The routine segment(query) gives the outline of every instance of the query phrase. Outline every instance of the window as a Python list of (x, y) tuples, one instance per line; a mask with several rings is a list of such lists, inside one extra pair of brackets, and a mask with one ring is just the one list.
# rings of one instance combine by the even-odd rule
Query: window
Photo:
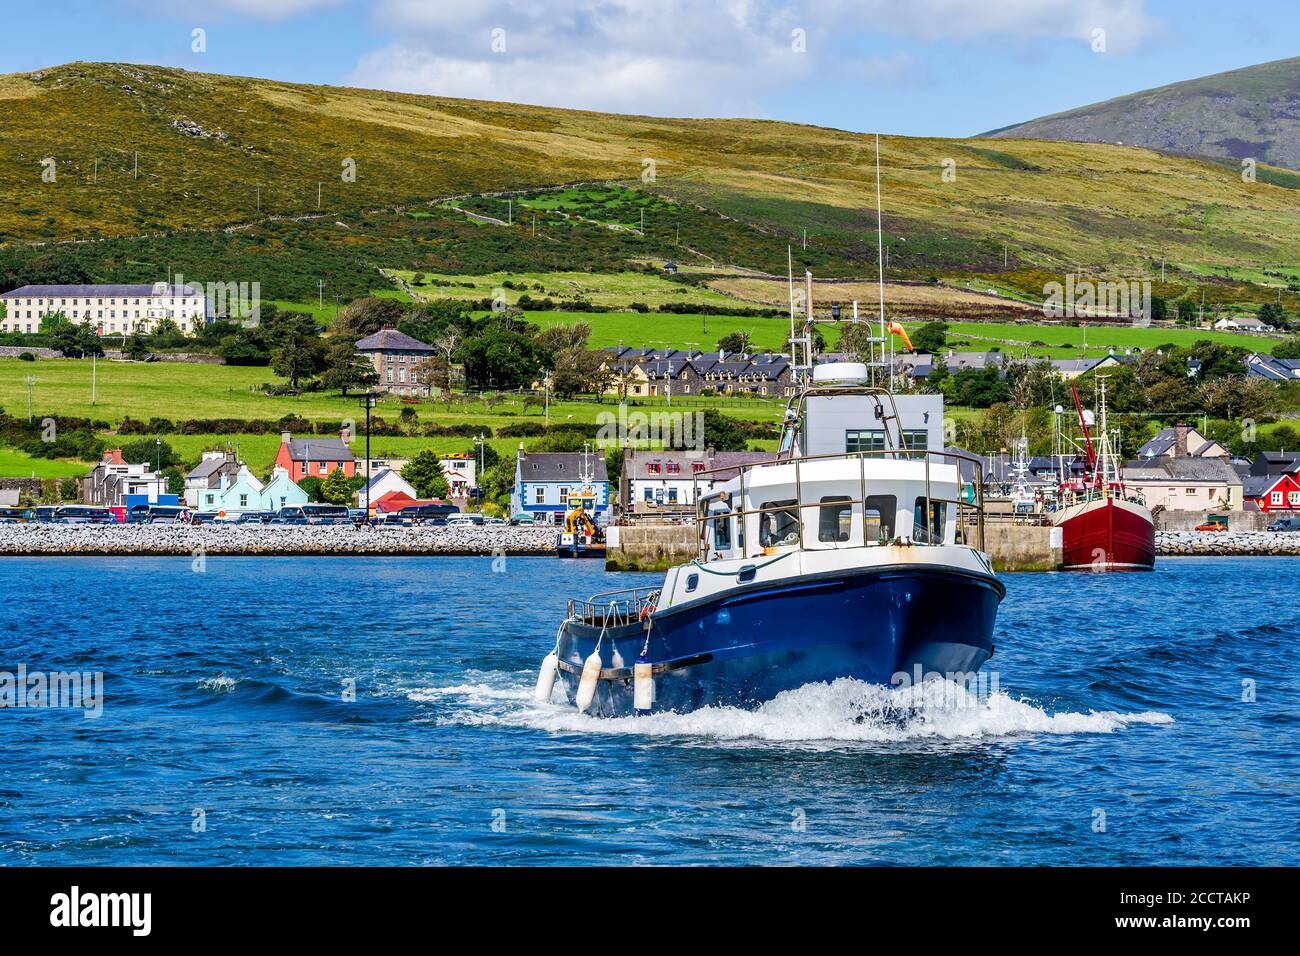
[(675, 462), (671, 462), (667, 464), (667, 474), (680, 474), (680, 464)]
[(652, 488), (648, 486), (644, 488), (644, 499), (646, 503), (651, 503), (654, 499), (654, 492)]
[(569, 488), (564, 486), (559, 487), (559, 499), (561, 503), (567, 502), (569, 492)]
[(1288, 503), (1293, 506), (1300, 505), (1300, 491), (1290, 491), (1288, 494)]
[(943, 540), (946, 511), (946, 503), (931, 500), (930, 505), (929, 526), (927, 527), (924, 519), (926, 498), (922, 496), (916, 498), (914, 512), (913, 540), (919, 543), (943, 544)]
[(647, 463), (647, 474), (661, 474), (661, 465), (658, 463)]
[(723, 506), (711, 512), (713, 529), (714, 549), (720, 551), (731, 549), (731, 528), (732, 520), (729, 510)]
[(1189, 496), (1193, 496), (1197, 493), (1195, 488), (1185, 488), (1185, 494)]
[(819, 522), (818, 541), (828, 543), (847, 543), (850, 538), (852, 511), (849, 496), (827, 496), (821, 498), (821, 506), (819, 510)]
[(318, 463), (318, 468), (319, 474), (324, 475), (327, 473), (327, 462), (323, 461)]
[[(888, 448), (885, 429), (851, 429), (846, 431), (846, 452), (851, 453), (882, 451)], [(903, 448), (911, 450), (926, 450), (928, 442), (928, 432), (923, 429), (905, 429), (902, 433)]]
[(693, 473), (699, 473), (704, 471), (705, 467), (703, 462), (692, 462), (692, 469)]
[(668, 502), (675, 505), (678, 501), (678, 490), (675, 486), (668, 489)]
[(1270, 500), (1270, 504), (1279, 506), (1283, 504), (1283, 493), (1279, 491), (1271, 492)]
[(897, 501), (895, 496), (876, 495), (867, 497), (864, 512), (864, 530), (865, 540), (868, 544), (879, 543), (887, 543), (893, 539), (897, 508)]
[(538, 487), (534, 489), (534, 503), (539, 505), (545, 503), (545, 491), (544, 487)]
[(240, 508), (246, 508), (248, 504), (248, 498), (247, 494), (240, 494)]
[(759, 541), (761, 547), (787, 546), (797, 544), (799, 540), (799, 518), (795, 507), (797, 503), (793, 498), (766, 502), (762, 507), (781, 510), (765, 511), (759, 515)]

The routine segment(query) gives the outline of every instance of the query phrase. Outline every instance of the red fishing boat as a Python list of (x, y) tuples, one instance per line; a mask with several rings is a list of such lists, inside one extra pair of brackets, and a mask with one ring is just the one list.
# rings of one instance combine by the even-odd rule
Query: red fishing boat
[(1153, 516), (1139, 496), (1126, 490), (1106, 425), (1105, 383), (1102, 379), (1100, 386), (1100, 433), (1094, 441), (1091, 416), (1083, 410), (1076, 387), (1071, 387), (1084, 441), (1081, 472), (1072, 467), (1066, 475), (1063, 454), (1058, 458), (1062, 463), (1058, 501), (1051, 517), (1054, 525), (1062, 529), (1063, 565), (1065, 570), (1100, 571), (1152, 570), (1155, 562), (1155, 534)]

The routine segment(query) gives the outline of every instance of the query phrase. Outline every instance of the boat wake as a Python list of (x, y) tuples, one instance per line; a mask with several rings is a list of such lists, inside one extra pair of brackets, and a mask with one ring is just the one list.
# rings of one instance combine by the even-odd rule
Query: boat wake
[(1119, 713), (1114, 711), (1052, 712), (1001, 691), (980, 697), (954, 682), (933, 679), (917, 687), (889, 688), (846, 678), (829, 683), (810, 684), (782, 694), (752, 711), (733, 707), (708, 707), (687, 713), (663, 713), (627, 718), (596, 718), (579, 713), (556, 692), (552, 704), (537, 704), (532, 698), (532, 675), (481, 673), (462, 684), (406, 691), (412, 701), (438, 705), (437, 724), (530, 728), (554, 733), (619, 734), (652, 737), (685, 737), (717, 742), (754, 742), (823, 744), (995, 739), (1038, 734), (1060, 735), (1110, 733), (1132, 725), (1172, 725), (1174, 718), (1161, 712)]

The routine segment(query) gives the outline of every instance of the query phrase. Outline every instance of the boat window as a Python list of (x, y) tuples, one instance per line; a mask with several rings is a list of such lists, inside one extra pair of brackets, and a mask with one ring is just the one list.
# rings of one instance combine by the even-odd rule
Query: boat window
[(761, 507), (786, 510), (765, 511), (760, 515), (759, 540), (760, 547), (787, 546), (799, 543), (799, 520), (795, 499), (784, 499), (765, 502)]
[(864, 516), (864, 529), (866, 544), (887, 543), (893, 539), (897, 508), (897, 498), (891, 495), (871, 495), (866, 498)]
[(926, 498), (922, 496), (916, 498), (914, 509), (914, 517), (913, 540), (920, 543), (932, 543), (939, 544), (943, 542), (946, 513), (946, 502), (930, 501), (930, 521), (927, 529), (924, 519)]
[(714, 544), (714, 549), (720, 551), (729, 550), (731, 546), (731, 521), (730, 512), (725, 509), (714, 513), (711, 517), (711, 522), (713, 526)]
[(819, 542), (848, 543), (850, 535), (852, 511), (851, 500), (848, 496), (825, 496), (820, 499), (819, 525), (818, 538)]
[(698, 586), (699, 581), (699, 577), (698, 573), (694, 573), (687, 576), (685, 591), (690, 592), (695, 591)]

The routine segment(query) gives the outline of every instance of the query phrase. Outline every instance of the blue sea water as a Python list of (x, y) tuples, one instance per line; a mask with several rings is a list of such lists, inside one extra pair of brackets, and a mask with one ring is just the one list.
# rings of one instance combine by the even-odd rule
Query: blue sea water
[(658, 581), (656, 575), (607, 575), (596, 563), (510, 557), (497, 574), (491, 558), (208, 558), (202, 574), (185, 558), (0, 558), (0, 671), (103, 671), (103, 716), (88, 720), (77, 710), (0, 708), (0, 864), (300, 864), (1297, 864), (1300, 806), (1297, 799), (1299, 559), (1165, 559), (1151, 575), (1007, 574), (993, 661), (999, 690), (978, 701), (952, 693), (885, 690), (848, 681), (805, 687), (752, 712), (727, 709), (604, 722), (531, 700), (537, 663), (550, 648), (568, 596)]

